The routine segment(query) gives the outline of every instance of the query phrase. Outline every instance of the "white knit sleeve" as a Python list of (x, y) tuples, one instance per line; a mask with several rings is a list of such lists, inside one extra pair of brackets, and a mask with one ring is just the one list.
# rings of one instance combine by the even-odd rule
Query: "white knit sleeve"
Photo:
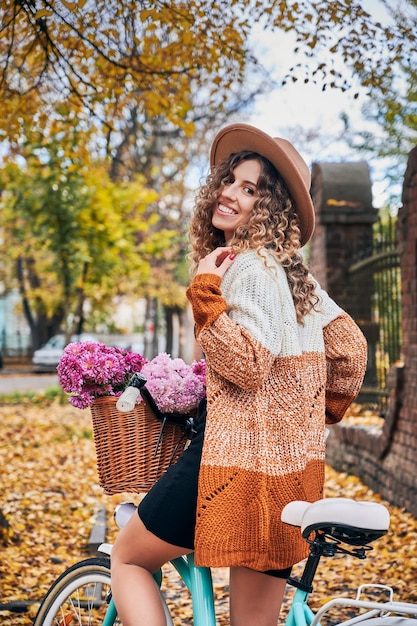
[(222, 292), (228, 306), (228, 316), (233, 322), (247, 330), (254, 339), (258, 341), (275, 355), (280, 354), (282, 338), (282, 309), (283, 305), (279, 287), (277, 274), (274, 269), (265, 267), (262, 260), (258, 257), (242, 255), (241, 262), (237, 262), (239, 257), (228, 271), (222, 285)]

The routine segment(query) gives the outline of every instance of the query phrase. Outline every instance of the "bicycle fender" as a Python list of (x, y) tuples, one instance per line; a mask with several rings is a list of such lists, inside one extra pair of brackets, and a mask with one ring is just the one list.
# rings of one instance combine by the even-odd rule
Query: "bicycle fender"
[(105, 554), (109, 556), (111, 555), (112, 548), (112, 544), (107, 543), (103, 543), (101, 544), (100, 544), (97, 550), (100, 554), (101, 553)]

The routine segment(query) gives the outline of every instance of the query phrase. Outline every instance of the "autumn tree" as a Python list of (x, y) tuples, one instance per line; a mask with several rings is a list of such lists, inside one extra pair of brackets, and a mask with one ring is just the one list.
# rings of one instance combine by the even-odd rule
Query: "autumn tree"
[[(108, 128), (117, 121), (124, 120), (126, 103), (137, 101), (137, 113), (146, 112), (149, 118), (161, 113), (189, 133), (190, 96), (200, 88), (200, 98), (208, 109), (228, 101), (228, 88), (244, 79), (247, 64), (256, 61), (251, 54), (248, 40), (254, 24), (260, 23), (265, 29), (278, 29), (295, 33), (300, 62), (290, 69), (289, 78), (320, 80), (324, 87), (347, 88), (350, 77), (336, 71), (332, 62), (322, 61), (319, 53), (326, 51), (339, 56), (367, 88), (383, 90), (386, 77), (395, 71), (396, 63), (417, 52), (413, 26), (401, 20), (387, 26), (375, 20), (357, 1), (347, 0), (329, 3), (322, 0), (291, 4), (283, 1), (241, 0), (234, 2), (199, 0), (183, 2), (116, 0), (75, 1), (65, 0), (3, 0), (1, 43), (2, 91), (8, 104), (2, 116), (12, 122), (14, 112), (37, 111), (47, 108), (53, 98), (63, 93), (72, 104), (90, 112)], [(10, 134), (19, 134), (19, 124), (16, 118)]]
[[(44, 148), (56, 136), (61, 135), (61, 157), (71, 160), (72, 146), (64, 141), (69, 123), (83, 130), (84, 159), (86, 163), (94, 159), (106, 162), (111, 180), (120, 185), (136, 179), (141, 174), (146, 186), (170, 197), (170, 207), (166, 206), (160, 228), (167, 227), (174, 231), (185, 222), (182, 206), (184, 191), (181, 177), (198, 148), (198, 143), (187, 145), (185, 140), (195, 119), (212, 116), (225, 94), (224, 87), (230, 87), (228, 108), (233, 108), (233, 81), (242, 69), (241, 36), (233, 38), (234, 54), (222, 55), (210, 25), (204, 41), (188, 22), (189, 16), (181, 17), (184, 8), (178, 7), (174, 13), (161, 5), (155, 9), (140, 3), (97, 3), (84, 11), (84, 3), (51, 3), (47, 5), (25, 2), (4, 7), (0, 55), (3, 51), (6, 64), (0, 95), (5, 102), (3, 126), (11, 154), (22, 153), (22, 144), (31, 143), (35, 128), (38, 135), (42, 135)], [(160, 208), (156, 202), (148, 206), (146, 217), (153, 221)], [(201, 89), (190, 100), (190, 92), (198, 83)], [(205, 46), (209, 39), (213, 49), (209, 59)], [(213, 72), (224, 77), (222, 88)], [(157, 254), (150, 261), (158, 266), (161, 262)], [(212, 105), (206, 98), (211, 88)], [(156, 231), (150, 227), (150, 238), (154, 237)], [(217, 28), (221, 16), (217, 11)], [(62, 236), (58, 228), (55, 237)]]
[[(395, 72), (388, 72), (381, 82), (383, 89), (371, 92), (362, 108), (363, 118), (369, 123), (367, 128), (357, 133), (351, 123), (348, 111), (343, 115), (351, 147), (369, 156), (384, 159), (389, 164), (384, 170), (383, 176), (389, 188), (389, 202), (398, 203), (401, 184), (408, 154), (417, 143), (417, 62), (415, 51), (404, 49), (404, 55), (396, 65)], [(415, 33), (417, 33), (417, 0), (409, 0), (409, 2), (399, 4), (387, 5), (385, 9), (393, 22), (405, 24)], [(367, 75), (367, 68), (363, 68), (363, 75)]]
[[(414, 30), (402, 20), (388, 27), (376, 21), (356, 1), (288, 3), (280, 1), (240, 0), (233, 2), (198, 0), (183, 2), (116, 0), (72, 0), (2, 0), (0, 43), (0, 134), (12, 153), (20, 151), (28, 129), (35, 127), (45, 143), (71, 120), (86, 134), (82, 144), (93, 161), (106, 161), (111, 179), (120, 183), (132, 180), (141, 172), (148, 188), (157, 188), (159, 195), (172, 198), (164, 210), (173, 228), (184, 224), (186, 215), (179, 181), (207, 139), (207, 122), (216, 120), (218, 125), (225, 115), (237, 109), (269, 84), (261, 65), (250, 50), (250, 35), (255, 25), (268, 29), (294, 32), (299, 62), (289, 69), (287, 80), (317, 81), (325, 88), (348, 89), (352, 72), (369, 91), (383, 93), (398, 63), (416, 51)], [(322, 61), (323, 51), (342, 59), (346, 71), (331, 60)], [(161, 204), (155, 204), (148, 209), (153, 213), (161, 213)], [(159, 260), (155, 257), (155, 271), (159, 270)]]
[[(294, 51), (297, 61), (282, 80), (316, 81), (325, 89), (333, 88), (348, 89), (353, 74), (374, 98), (386, 94), (400, 64), (414, 58), (417, 48), (414, 25), (397, 12), (389, 25), (379, 22), (359, 3), (353, 0), (333, 2), (308, 0), (304, 3), (258, 0), (237, 0), (231, 3), (208, 0), (174, 1), (96, 0), (92, 2), (64, 0), (2, 0), (0, 41), (0, 97), (3, 105), (0, 114), (0, 135), (13, 145), (22, 138), (22, 119), (35, 121), (40, 130), (46, 129), (58, 109), (57, 102), (62, 103), (63, 115), (74, 114), (91, 132), (90, 150), (111, 156), (110, 172), (113, 180), (143, 172), (150, 188), (162, 174), (164, 154), (181, 144), (180, 138), (191, 138), (202, 119), (219, 120), (217, 116), (242, 106), (242, 100), (268, 88), (268, 78), (250, 48), (250, 37), (254, 27), (294, 34)], [(181, 173), (185, 171), (190, 156), (178, 152)]]
[(64, 142), (67, 152), (62, 147), (62, 137), (56, 137), (54, 141), (49, 140), (46, 146), (40, 141), (21, 148), (18, 161), (10, 157), (6, 166), (0, 171), (2, 230), (2, 272), (5, 285), (15, 284), (16, 277), (23, 304), (25, 315), (31, 329), (33, 348), (37, 347), (62, 327), (68, 336), (75, 332), (81, 332), (84, 321), (84, 306), (87, 299), (92, 307), (106, 308), (114, 296), (136, 287), (145, 281), (150, 272), (149, 265), (137, 251), (141, 241), (139, 235), (147, 232), (151, 222), (144, 216), (148, 205), (155, 200), (155, 194), (146, 189), (140, 180), (117, 186), (109, 179), (105, 169), (91, 166), (87, 169), (74, 155), (71, 160), (68, 150), (68, 142)]
[(316, 81), (324, 88), (348, 89), (353, 74), (373, 97), (386, 93), (399, 65), (414, 57), (417, 47), (414, 26), (398, 12), (390, 24), (379, 23), (359, 2), (347, 0), (330, 3), (324, 0), (288, 3), (283, 1), (239, 0), (233, 2), (198, 0), (183, 2), (116, 0), (72, 0), (3, 0), (1, 4), (0, 57), (0, 97), (3, 105), (0, 115), (0, 134), (10, 143), (21, 140), (22, 120), (35, 120), (40, 129), (47, 128), (59, 101), (89, 128), (95, 127), (95, 139), (89, 148), (112, 156), (111, 173), (113, 178), (145, 171), (151, 187), (159, 169), (161, 154), (181, 136), (191, 138), (197, 121), (223, 110), (233, 110), (234, 93), (240, 84), (251, 94), (267, 87), (261, 64), (250, 50), (250, 37), (253, 27), (290, 32), (294, 35), (294, 52), (299, 60), (289, 70), (284, 80)]
[(0, 51), (1, 66), (0, 97), (5, 104), (0, 121), (0, 136), (12, 143), (22, 138), (21, 118), (35, 119), (39, 129), (48, 128), (51, 118), (56, 116), (56, 103), (60, 102), (96, 133), (90, 148), (112, 157), (111, 176), (115, 178), (130, 172), (134, 174), (145, 171), (148, 175), (157, 170), (162, 146), (173, 143), (180, 134), (191, 136), (193, 129), (193, 110), (203, 106), (207, 116), (230, 98), (234, 84), (242, 82), (245, 66), (245, 29), (235, 32), (233, 28), (233, 10), (210, 3), (176, 3), (96, 0), (92, 2), (38, 2), (21, 0), (3, 5)]

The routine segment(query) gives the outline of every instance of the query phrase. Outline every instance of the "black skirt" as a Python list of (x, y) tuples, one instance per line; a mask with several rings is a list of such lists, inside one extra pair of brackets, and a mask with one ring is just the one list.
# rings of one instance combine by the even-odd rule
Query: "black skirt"
[(180, 457), (175, 465), (171, 466), (144, 497), (138, 508), (138, 514), (147, 529), (161, 539), (171, 544), (189, 549), (194, 549), (194, 535), (196, 519), (198, 479), (204, 435), (206, 412), (206, 401), (202, 400), (198, 408), (197, 431), (190, 444)]

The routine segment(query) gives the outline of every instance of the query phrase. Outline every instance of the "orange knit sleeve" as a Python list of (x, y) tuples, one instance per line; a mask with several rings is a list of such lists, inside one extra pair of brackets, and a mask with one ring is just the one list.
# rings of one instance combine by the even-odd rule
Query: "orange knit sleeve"
[(222, 313), (226, 311), (227, 306), (222, 294), (220, 287), (222, 279), (218, 275), (205, 273), (196, 275), (191, 284), (187, 290), (186, 295), (192, 306), (194, 319), (196, 326), (196, 336), (198, 336), (202, 329), (212, 324)]
[(347, 313), (343, 313), (324, 328), (325, 351), (327, 364), (326, 409), (326, 424), (333, 424), (339, 422), (343, 417), (347, 409), (356, 398), (360, 390), (366, 369), (367, 361), (367, 342), (360, 329)]

